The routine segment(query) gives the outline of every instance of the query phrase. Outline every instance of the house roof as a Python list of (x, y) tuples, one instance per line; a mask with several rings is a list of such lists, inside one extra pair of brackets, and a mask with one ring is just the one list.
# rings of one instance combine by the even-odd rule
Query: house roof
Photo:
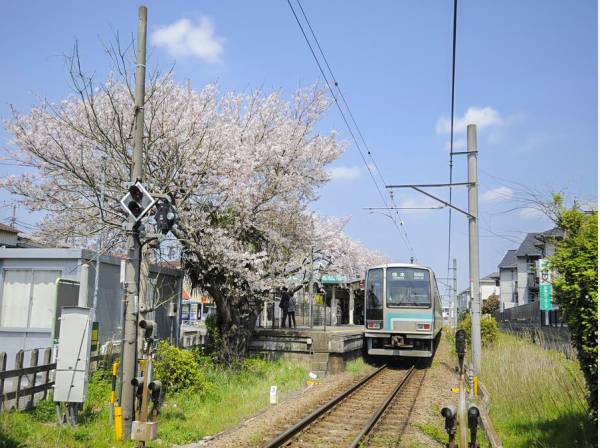
[(498, 264), (499, 269), (506, 268), (511, 268), (516, 267), (517, 260), (516, 255), (517, 250), (515, 249), (511, 249), (513, 250), (508, 250), (499, 265)]
[(498, 272), (494, 272), (490, 274), (489, 274), (486, 276), (481, 278), (480, 282), (491, 281), (491, 282), (495, 282), (499, 277), (499, 273)]
[(538, 246), (540, 242), (536, 237), (540, 233), (527, 233), (527, 234), (523, 241), (519, 247), (516, 252), (516, 257), (538, 256), (542, 256), (542, 251)]
[(0, 223), (0, 231), (8, 232), (9, 233), (18, 234), (19, 232), (18, 230), (14, 228), (4, 224)]

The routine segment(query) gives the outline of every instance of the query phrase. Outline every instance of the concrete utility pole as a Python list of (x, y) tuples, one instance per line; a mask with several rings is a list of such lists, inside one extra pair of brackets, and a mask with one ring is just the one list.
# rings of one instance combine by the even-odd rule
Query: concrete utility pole
[(16, 215), (17, 205), (15, 204), (13, 204), (12, 210), (12, 214), (10, 222), (10, 226), (14, 229), (16, 228)]
[(479, 256), (478, 215), (477, 159), (477, 146), (476, 125), (472, 124), (467, 126), (467, 146), (468, 168), (468, 199), (469, 225), (469, 262), (470, 274), (471, 320), (472, 362), (475, 375), (480, 375), (481, 358), (480, 315), (481, 304), (480, 289)]
[(458, 312), (457, 301), (457, 261), (455, 257), (453, 260), (453, 276), (452, 299), (452, 326), (454, 329), (457, 325)]
[[(96, 311), (98, 298), (101, 260), (101, 256), (103, 249), (104, 232), (103, 229), (100, 233), (97, 246), (94, 286), (92, 309), (92, 321), (96, 321)], [(100, 206), (103, 211), (104, 209), (105, 190), (106, 176), (106, 166), (107, 160), (106, 156), (102, 156), (102, 161), (101, 191), (100, 200)]]
[(78, 307), (88, 307), (89, 276), (89, 264), (83, 263), (80, 269), (80, 281), (78, 297)]
[[(135, 219), (130, 217), (128, 231), (125, 294), (125, 327), (122, 351), (122, 367), (123, 371), (121, 389), (121, 400), (123, 427), (125, 440), (130, 439), (132, 422), (134, 413), (134, 390), (131, 380), (135, 377), (136, 369), (136, 341), (138, 318), (138, 292), (140, 245), (139, 236)], [(131, 181), (135, 182), (143, 178), (143, 142), (144, 120), (145, 75), (146, 53), (147, 11), (146, 6), (140, 6), (138, 14), (138, 30), (136, 68), (135, 112), (135, 125), (133, 163)]]

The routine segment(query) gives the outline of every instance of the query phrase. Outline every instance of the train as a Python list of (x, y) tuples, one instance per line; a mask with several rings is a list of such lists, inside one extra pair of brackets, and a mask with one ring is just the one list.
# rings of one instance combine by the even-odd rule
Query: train
[(369, 357), (379, 356), (431, 358), (433, 356), (442, 327), (442, 303), (435, 275), (431, 268), (413, 263), (390, 263), (369, 268), (366, 273), (364, 305), (365, 315), (365, 348)]

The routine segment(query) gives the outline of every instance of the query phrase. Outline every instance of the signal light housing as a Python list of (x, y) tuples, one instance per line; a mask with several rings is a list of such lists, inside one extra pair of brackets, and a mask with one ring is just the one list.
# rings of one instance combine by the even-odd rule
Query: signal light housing
[(128, 187), (128, 193), (122, 198), (120, 202), (125, 211), (138, 222), (144, 217), (156, 202), (156, 201), (144, 187), (139, 181), (138, 181)]

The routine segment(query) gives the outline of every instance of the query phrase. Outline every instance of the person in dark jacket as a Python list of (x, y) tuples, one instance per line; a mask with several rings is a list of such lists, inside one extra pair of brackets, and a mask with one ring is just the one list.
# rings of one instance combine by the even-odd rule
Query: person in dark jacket
[(279, 306), (281, 310), (281, 328), (285, 328), (285, 325), (286, 319), (288, 315), (288, 310), (290, 299), (290, 295), (288, 291), (287, 287), (284, 286), (282, 289), (281, 297), (280, 301)]
[(293, 328), (296, 328), (295, 311), (296, 313), (296, 303), (294, 295), (290, 295), (288, 303), (287, 316), (288, 314), (288, 324), (289, 328), (292, 328), (292, 321), (293, 323)]

